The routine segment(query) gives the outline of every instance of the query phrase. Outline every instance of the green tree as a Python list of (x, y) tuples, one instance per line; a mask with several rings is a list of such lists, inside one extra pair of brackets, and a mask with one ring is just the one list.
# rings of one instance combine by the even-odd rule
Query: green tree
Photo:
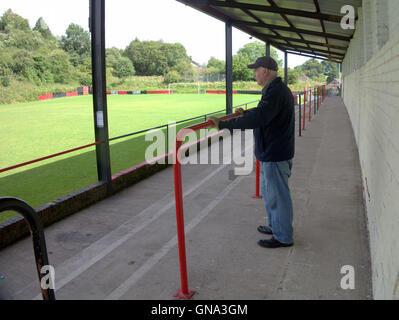
[(122, 78), (134, 75), (135, 73), (135, 71), (132, 63), (129, 59), (125, 57), (121, 57), (117, 62), (114, 68), (115, 72), (115, 76), (119, 77), (117, 78)]
[(135, 74), (135, 70), (132, 63), (130, 59), (122, 56), (122, 50), (115, 48), (108, 48), (110, 49), (106, 49), (106, 66), (112, 68), (112, 75), (117, 77), (120, 78), (131, 76)]
[(131, 60), (138, 75), (163, 75), (172, 70), (176, 71), (180, 74), (191, 71), (191, 58), (187, 56), (185, 48), (180, 43), (172, 44), (156, 41), (145, 41), (141, 42), (137, 38), (128, 45), (123, 54)]
[(32, 53), (28, 51), (25, 49), (15, 49), (12, 54), (12, 58), (13, 62), (11, 67), (13, 72), (14, 73), (28, 79), (32, 80), (34, 77), (34, 62)]
[(7, 10), (0, 19), (0, 47), (4, 49), (10, 48), (14, 47), (22, 49), (26, 49), (29, 51), (35, 50), (44, 45), (44, 40), (41, 34), (36, 31), (32, 31), (27, 20), (9, 10)]
[(167, 43), (162, 43), (161, 50), (167, 59), (167, 66), (168, 64), (167, 71), (174, 70), (180, 74), (184, 74), (190, 70), (191, 66), (191, 58), (187, 56), (186, 50), (182, 44), (178, 43), (171, 44)]
[(87, 86), (91, 86), (92, 84), (92, 64), (91, 57), (86, 57), (78, 67), (77, 70), (77, 77), (80, 84), (80, 85)]
[(298, 82), (299, 74), (297, 70), (293, 69), (288, 68), (288, 83), (289, 85), (293, 85)]
[(233, 75), (233, 81), (248, 81), (253, 80), (253, 70), (249, 69), (248, 69), (247, 65), (251, 63), (248, 57), (240, 54), (238, 54), (233, 57), (232, 73)]
[(13, 47), (17, 48), (24, 49), (31, 51), (37, 50), (39, 48), (44, 45), (44, 40), (40, 33), (36, 31), (32, 31), (14, 30), (12, 33), (8, 34), (4, 37), (4, 46), (9, 48)]
[(150, 76), (151, 75), (164, 75), (167, 71), (167, 59), (162, 53), (161, 49), (162, 43), (154, 41), (144, 41), (142, 42), (136, 39), (135, 41), (131, 42), (127, 48), (126, 47), (125, 55), (131, 60), (138, 75)]
[(3, 32), (7, 33), (11, 33), (16, 30), (26, 31), (30, 31), (28, 20), (23, 18), (17, 14), (13, 13), (11, 9), (8, 9), (3, 15), (0, 20), (0, 31)]
[(308, 77), (314, 80), (316, 80), (320, 78), (320, 76), (324, 75), (324, 69), (322, 64), (316, 59), (310, 59), (305, 62), (301, 67), (301, 71)]
[(54, 78), (52, 73), (50, 69), (50, 62), (47, 54), (41, 54), (37, 51), (33, 57), (35, 74), (34, 79), (37, 85), (41, 85), (50, 83), (54, 82)]
[(73, 68), (69, 60), (68, 54), (64, 50), (59, 49), (52, 51), (49, 55), (49, 68), (52, 73), (54, 78), (54, 82), (59, 83), (68, 83), (71, 79), (72, 74), (73, 72)]
[(11, 53), (10, 50), (0, 50), (0, 77), (8, 76), (12, 74), (13, 58)]
[(68, 27), (66, 31), (66, 35), (61, 37), (61, 43), (62, 49), (67, 52), (71, 55), (71, 61), (74, 66), (76, 66), (81, 63), (82, 63), (84, 59), (90, 56), (91, 49), (90, 36), (89, 32), (85, 30), (80, 26), (72, 23)]
[(322, 61), (321, 63), (324, 69), (324, 74), (327, 75), (327, 79), (326, 82), (329, 83), (334, 80), (334, 79), (339, 77), (339, 71), (338, 64), (334, 62), (326, 61)]
[(207, 68), (213, 70), (213, 72), (209, 72), (209, 74), (221, 74), (225, 73), (225, 62), (214, 57), (211, 57), (208, 61)]
[(166, 75), (164, 79), (164, 82), (167, 84), (180, 82), (181, 80), (181, 78), (178, 72), (173, 70), (170, 70)]
[[(249, 43), (248, 43), (238, 50), (237, 55), (239, 54), (244, 56), (247, 57), (250, 62), (250, 63), (254, 63), (256, 60), (258, 58), (266, 55), (266, 46), (264, 43), (257, 41)], [(270, 47), (270, 55), (277, 63), (280, 69), (281, 68), (283, 67), (283, 60), (279, 59), (277, 51), (274, 47)]]
[(42, 36), (44, 38), (48, 40), (54, 40), (54, 37), (51, 32), (48, 26), (42, 17), (40, 17), (37, 21), (34, 28), (33, 27), (33, 31), (38, 31)]

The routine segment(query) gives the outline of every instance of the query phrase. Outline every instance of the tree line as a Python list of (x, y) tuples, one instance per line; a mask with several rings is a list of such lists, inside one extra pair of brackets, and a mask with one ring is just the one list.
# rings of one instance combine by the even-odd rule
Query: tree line
[[(91, 42), (90, 33), (77, 24), (70, 24), (66, 30), (64, 35), (60, 37), (55, 37), (42, 17), (38, 19), (35, 26), (31, 29), (27, 20), (8, 9), (0, 19), (0, 79), (3, 86), (8, 86), (11, 78), (18, 80), (26, 80), (41, 85), (52, 83), (64, 83), (77, 82), (81, 85), (91, 85)], [(171, 72), (183, 74), (191, 72), (191, 59), (187, 54), (185, 48), (179, 43), (171, 44), (160, 41), (140, 41), (136, 38), (124, 49), (106, 48), (106, 62), (107, 74), (117, 78), (123, 78), (134, 75), (165, 75)]]
[[(59, 37), (54, 36), (43, 18), (38, 19), (34, 27), (30, 28), (28, 21), (9, 9), (0, 17), (0, 77), (1, 85), (7, 87), (12, 79), (16, 81), (29, 81), (38, 86), (52, 84), (65, 84), (76, 83), (80, 85), (91, 85), (91, 42), (90, 33), (77, 24), (70, 24), (63, 35)], [(165, 43), (161, 40), (157, 41), (141, 41), (136, 38), (125, 49), (111, 48), (106, 48), (106, 57), (107, 79), (122, 80), (133, 75), (144, 76), (164, 76), (166, 83), (183, 81), (182, 75), (194, 78), (200, 74), (217, 75), (225, 73), (225, 62), (211, 57), (206, 65), (197, 68), (192, 65), (192, 60), (181, 43)], [(265, 45), (260, 42), (252, 42), (239, 49), (237, 54), (233, 56), (233, 81), (253, 81), (253, 71), (248, 69), (247, 65), (254, 62), (256, 58), (265, 55)], [(334, 63), (325, 62), (319, 63), (316, 59), (311, 59), (301, 66), (288, 70), (288, 84), (296, 83), (300, 75), (305, 75), (314, 80), (325, 80), (326, 76), (331, 80), (338, 76), (338, 66)], [(283, 74), (283, 63), (278, 57), (277, 51), (272, 46), (270, 55), (277, 61), (280, 68), (279, 75)]]

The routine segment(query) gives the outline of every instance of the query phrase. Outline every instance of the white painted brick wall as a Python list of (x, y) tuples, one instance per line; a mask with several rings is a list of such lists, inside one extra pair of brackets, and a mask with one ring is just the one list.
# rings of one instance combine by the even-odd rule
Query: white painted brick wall
[(399, 32), (399, 7), (398, 0), (388, 0), (389, 16), (389, 22), (390, 36), (394, 34), (395, 33)]
[[(372, 266), (373, 294), (375, 299), (399, 299), (399, 17), (399, 0), (377, 0), (386, 2), (387, 17), (389, 17), (388, 32), (384, 34), (384, 28), (379, 30), (381, 37), (389, 35), (388, 39), (375, 39), (372, 57), (367, 61), (367, 39), (371, 37), (365, 33), (371, 26), (359, 24), (363, 30), (356, 30), (355, 34), (363, 34), (363, 49), (361, 41), (356, 41), (356, 35), (352, 40), (346, 57), (343, 64), (344, 78), (344, 101), (349, 113), (358, 147), (363, 179), (365, 201), (367, 210)], [(366, 63), (354, 72), (357, 63), (354, 53), (364, 50)], [(367, 4), (363, 9), (363, 21), (368, 20), (364, 16), (368, 14)], [(375, 0), (364, 0), (371, 4), (372, 11)], [(383, 17), (385, 13), (379, 12), (379, 16)], [(379, 4), (379, 10), (384, 7)], [(383, 46), (378, 49), (378, 43)]]

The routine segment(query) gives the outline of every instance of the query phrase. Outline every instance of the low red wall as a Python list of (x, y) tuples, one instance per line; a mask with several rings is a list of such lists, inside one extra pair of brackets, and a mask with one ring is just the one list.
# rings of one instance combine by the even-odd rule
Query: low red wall
[(53, 98), (53, 94), (51, 93), (49, 94), (43, 95), (38, 97), (38, 100), (44, 100), (51, 99)]
[(169, 91), (167, 90), (160, 90), (156, 91), (147, 91), (148, 94), (169, 94)]
[[(226, 94), (226, 90), (207, 90), (206, 93), (209, 94)], [(235, 90), (233, 90), (233, 94), (235, 94), (238, 92)]]
[(78, 96), (78, 92), (76, 91), (72, 92), (68, 92), (66, 93), (66, 97)]

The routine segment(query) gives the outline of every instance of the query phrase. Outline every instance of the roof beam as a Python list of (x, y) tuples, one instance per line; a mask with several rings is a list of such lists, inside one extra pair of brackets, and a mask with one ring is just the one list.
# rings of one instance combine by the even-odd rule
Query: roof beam
[[(335, 54), (317, 53), (319, 52), (315, 49), (314, 51), (316, 52), (312, 52), (306, 48), (298, 48), (294, 47), (294, 50), (301, 53), (311, 54), (315, 55), (332, 59), (341, 60), (345, 57), (341, 56), (336, 56)], [(292, 50), (292, 49), (288, 48), (291, 46), (287, 45), (283, 45), (286, 47), (282, 49), (285, 51)]]
[[(295, 28), (295, 27), (292, 23), (287, 17), (285, 14), (280, 13), (281, 17), (286, 21), (289, 26)], [(273, 7), (278, 7), (274, 2), (273, 0), (268, 0), (269, 4)], [(304, 37), (299, 33), (297, 33), (300, 38), (304, 41), (305, 41)], [(305, 43), (311, 51), (312, 49), (309, 44), (305, 42)]]
[[(263, 21), (258, 17), (254, 14), (249, 11), (249, 10), (241, 8), (242, 11), (246, 14), (253, 18), (255, 20), (259, 22), (259, 23), (263, 23)], [(273, 29), (270, 29), (270, 31), (272, 31), (276, 36), (281, 37), (281, 36), (278, 32)], [(290, 44), (289, 40), (285, 40), (286, 42)]]
[(244, 21), (233, 19), (232, 18), (232, 23), (236, 25), (243, 25), (264, 28), (271, 28), (284, 31), (304, 34), (322, 37), (326, 37), (330, 38), (349, 42), (352, 38), (352, 36), (344, 36), (327, 33), (320, 32), (290, 27), (280, 26), (257, 22)]
[[(314, 4), (316, 8), (317, 13), (321, 13), (321, 12), (318, 0), (314, 0)], [(325, 24), (324, 26), (324, 22), (321, 18), (320, 21), (320, 23), (324, 34), (325, 32), (326, 34)], [(328, 44), (328, 39), (329, 38), (325, 37), (326, 44)]]
[[(204, 13), (212, 16), (224, 22), (228, 21), (232, 22), (233, 20), (230, 19), (230, 17), (212, 7), (206, 7), (206, 0), (176, 0), (190, 6)], [(260, 40), (265, 42), (269, 42), (272, 46), (282, 51), (286, 51), (282, 48), (280, 43), (274, 41), (268, 37), (268, 35), (259, 34), (255, 35), (252, 29), (244, 25), (234, 25), (234, 27), (249, 35), (253, 35)]]
[(342, 61), (340, 61), (332, 59), (321, 57), (314, 55), (301, 53), (295, 52), (288, 50), (287, 49), (287, 53), (296, 55), (308, 57), (321, 60), (328, 61), (332, 61), (338, 63), (342, 63)]
[[(315, 51), (331, 55), (341, 56), (344, 57), (345, 55), (346, 54), (335, 52), (329, 52), (331, 51), (315, 48), (310, 49), (307, 47), (300, 46), (298, 45), (294, 45), (294, 47), (300, 49), (304, 49), (311, 50), (313, 52)], [(287, 44), (283, 44), (281, 45), (285, 45)]]
[(209, 5), (217, 7), (240, 8), (257, 11), (268, 12), (291, 15), (309, 18), (313, 19), (322, 20), (333, 22), (340, 23), (342, 19), (342, 16), (337, 16), (333, 15), (307, 11), (283, 8), (276, 6), (268, 6), (260, 5), (245, 3), (240, 3), (229, 1), (224, 1), (208, 0), (206, 1), (190, 1), (193, 2), (200, 2), (205, 3)]
[[(287, 41), (294, 42), (300, 42), (307, 43), (310, 45), (314, 45), (321, 46), (333, 49), (341, 50), (346, 51), (348, 48), (348, 46), (341, 46), (319, 42), (306, 40), (307, 39), (303, 40), (296, 38), (288, 37), (272, 35), (267, 35), (267, 37), (274, 39)], [(254, 32), (251, 34), (255, 35), (259, 35), (258, 33)]]

